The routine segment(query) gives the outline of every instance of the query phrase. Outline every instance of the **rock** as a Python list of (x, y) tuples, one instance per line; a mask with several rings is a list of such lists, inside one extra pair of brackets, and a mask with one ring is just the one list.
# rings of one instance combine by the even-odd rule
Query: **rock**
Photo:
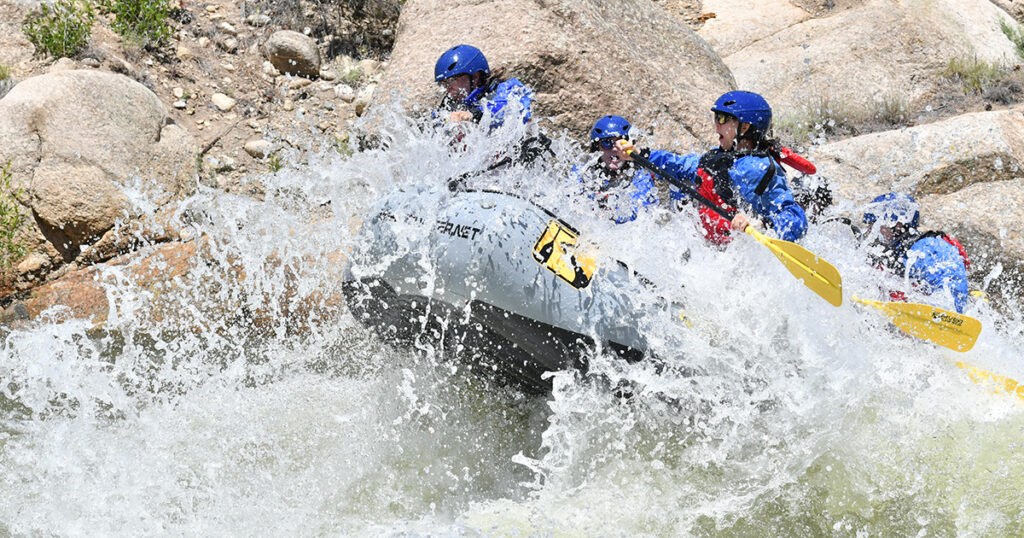
[(194, 53), (187, 47), (183, 45), (179, 45), (176, 49), (175, 53), (178, 59), (182, 61), (186, 61), (190, 60), (194, 57)]
[(723, 58), (757, 41), (811, 18), (811, 14), (789, 0), (760, 0), (756, 4), (739, 3), (728, 0), (703, 0), (701, 4), (702, 11), (717, 15), (706, 21), (697, 33), (707, 41)]
[(329, 81), (334, 81), (337, 77), (337, 73), (332, 70), (321, 70), (319, 76), (322, 80)]
[(290, 111), (294, 110), (295, 106), (293, 100), (289, 99), (285, 99), (282, 105), (282, 108), (286, 111)]
[(185, 109), (187, 105), (185, 101), (181, 100), (177, 100), (172, 103), (173, 108), (178, 109)]
[(204, 48), (208, 46), (210, 42), (209, 38), (205, 36), (198, 38), (197, 42), (200, 47)]
[(82, 59), (82, 65), (86, 67), (95, 68), (101, 67), (100, 61), (95, 58), (87, 57)]
[(269, 60), (264, 60), (262, 68), (264, 73), (269, 75), (274, 76), (280, 75), (278, 71)]
[(17, 265), (16, 270), (18, 274), (30, 273), (34, 273), (45, 267), (50, 267), (50, 259), (46, 255), (36, 252), (32, 252), (23, 260)]
[(267, 15), (260, 13), (249, 15), (246, 19), (246, 23), (254, 27), (263, 27), (267, 25), (271, 22), (271, 18)]
[(299, 77), (294, 79), (289, 82), (289, 87), (292, 89), (300, 89), (308, 86), (312, 84), (312, 82), (310, 79), (304, 78)]
[(907, 191), (919, 196), (954, 192), (976, 183), (1013, 179), (1024, 174), (1024, 115), (1019, 108), (1010, 110), (972, 113), (929, 124), (898, 130), (868, 134), (816, 147), (810, 155), (823, 177), (827, 177), (837, 189), (837, 198), (862, 203), (884, 192), (895, 190)]
[(225, 21), (218, 24), (217, 28), (222, 31), (233, 36), (238, 36), (238, 30), (228, 22)]
[(351, 87), (346, 84), (339, 84), (334, 87), (335, 97), (347, 103), (350, 103), (355, 100), (356, 95), (352, 87)]
[(207, 5), (206, 8), (207, 12), (211, 14), (215, 13), (219, 10), (219, 6), (215, 5)]
[[(454, 43), (470, 43), (482, 49), (493, 69), (504, 69), (504, 77), (516, 77), (535, 90), (534, 113), (539, 117), (549, 117), (556, 127), (569, 129), (573, 135), (583, 139), (596, 118), (610, 113), (625, 114), (639, 129), (655, 132), (645, 143), (667, 149), (687, 151), (699, 142), (711, 143), (714, 135), (708, 109), (718, 96), (736, 86), (731, 72), (705, 41), (655, 3), (626, 0), (501, 0), (499, 9), (492, 3), (427, 1), (407, 2), (401, 12), (395, 44), (374, 100), (390, 100), (392, 92), (404, 95), (408, 106), (436, 106), (440, 95), (431, 75), (437, 58)], [(438, 39), (439, 28), (445, 29), (444, 39)], [(622, 22), (628, 12), (628, 25)]]
[[(792, 110), (824, 96), (858, 106), (887, 95), (903, 96), (914, 107), (922, 108), (931, 94), (942, 90), (939, 74), (947, 68), (951, 59), (978, 59), (990, 62), (1004, 62), (1016, 57), (1015, 46), (1000, 30), (1000, 21), (1011, 21), (1007, 15), (989, 2), (980, 2), (967, 10), (961, 0), (936, 0), (923, 9), (919, 4), (884, 0), (866, 0), (848, 9), (828, 13), (825, 17), (806, 20), (773, 33), (758, 30), (749, 34), (756, 39), (734, 53), (722, 57), (737, 79), (738, 87), (762, 93), (778, 111)], [(778, 18), (768, 12), (785, 3), (774, 0), (751, 5), (744, 16), (761, 20)], [(728, 20), (719, 17), (712, 21), (724, 30)]]
[(376, 84), (369, 84), (362, 89), (361, 89), (353, 104), (354, 108), (356, 114), (361, 116), (364, 112), (372, 100), (375, 91), (377, 86)]
[(943, 195), (927, 196), (920, 199), (923, 230), (934, 229), (945, 231), (963, 244), (971, 262), (971, 280), (980, 286), (987, 277), (999, 273), (986, 291), (1000, 295), (1011, 295), (1020, 298), (1024, 295), (1024, 238), (1020, 224), (1024, 216), (1024, 179), (1019, 177), (1012, 180), (974, 184), (955, 192)]
[(307, 36), (297, 32), (288, 30), (280, 30), (273, 33), (265, 45), (265, 53), (267, 58), (280, 72), (298, 75), (312, 78), (318, 76), (321, 62), (319, 51), (314, 40)]
[(223, 112), (228, 112), (232, 110), (236, 104), (236, 100), (222, 93), (216, 93), (211, 96), (211, 101), (217, 109)]
[(218, 172), (229, 172), (235, 170), (237, 167), (237, 163), (231, 156), (221, 155), (215, 158), (211, 157), (207, 158), (207, 162), (211, 165), (214, 170)]
[(218, 47), (226, 52), (231, 53), (235, 53), (237, 50), (239, 45), (238, 41), (235, 37), (229, 36), (218, 36), (215, 42)]
[(374, 59), (367, 58), (359, 61), (357, 65), (364, 77), (371, 78), (379, 73), (381, 63)]
[(67, 58), (59, 58), (48, 70), (48, 72), (52, 73), (60, 71), (73, 70), (79, 68), (73, 59)]
[(255, 158), (263, 158), (271, 154), (272, 150), (272, 145), (269, 141), (261, 139), (254, 140), (251, 140), (245, 143), (244, 148), (249, 155)]
[(195, 161), (198, 150), (192, 137), (168, 118), (166, 109), (155, 94), (140, 84), (124, 76), (100, 71), (70, 70), (33, 77), (18, 84), (0, 103), (0, 162), (12, 161), (12, 186), (26, 190), (23, 200), (35, 217), (28, 233), (32, 249), (51, 258), (54, 268), (71, 261), (86, 247), (112, 229), (115, 219), (141, 219), (140, 208), (124, 194), (127, 184), (139, 195), (147, 196), (145, 206), (162, 207), (191, 193), (198, 170)]
[(184, 95), (184, 89), (180, 87), (176, 87), (172, 89), (172, 94), (175, 98), (180, 99), (182, 99)]

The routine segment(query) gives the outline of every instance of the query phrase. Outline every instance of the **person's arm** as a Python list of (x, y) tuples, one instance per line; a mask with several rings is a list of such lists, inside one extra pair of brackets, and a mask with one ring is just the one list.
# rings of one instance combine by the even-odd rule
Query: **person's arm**
[(796, 241), (805, 235), (808, 225), (805, 211), (796, 202), (791, 191), (785, 181), (785, 176), (779, 164), (775, 164), (776, 173), (769, 181), (767, 187), (760, 196), (756, 192), (759, 185), (771, 167), (770, 158), (748, 156), (738, 160), (730, 171), (730, 175), (742, 198), (748, 202), (759, 216), (770, 221), (771, 226), (782, 240)]
[(913, 281), (918, 281), (924, 293), (931, 294), (938, 290), (948, 289), (953, 297), (956, 311), (961, 314), (965, 306), (969, 293), (966, 271), (962, 258), (956, 248), (940, 238), (930, 237), (917, 241), (907, 252), (908, 277)]

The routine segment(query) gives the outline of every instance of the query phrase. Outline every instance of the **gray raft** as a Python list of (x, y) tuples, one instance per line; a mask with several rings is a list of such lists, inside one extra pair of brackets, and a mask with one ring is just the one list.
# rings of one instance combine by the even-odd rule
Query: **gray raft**
[(602, 348), (632, 362), (642, 359), (648, 346), (638, 327), (641, 312), (650, 310), (650, 283), (616, 260), (592, 260), (576, 248), (579, 232), (551, 212), (531, 202), (506, 193), (482, 190), (436, 191), (406, 189), (393, 192), (378, 203), (363, 222), (352, 259), (345, 272), (345, 296), (355, 318), (391, 342), (402, 344), (427, 340), (441, 342), (480, 372), (496, 373), (499, 380), (533, 393), (551, 390), (543, 372), (587, 367), (585, 357), (601, 342)]

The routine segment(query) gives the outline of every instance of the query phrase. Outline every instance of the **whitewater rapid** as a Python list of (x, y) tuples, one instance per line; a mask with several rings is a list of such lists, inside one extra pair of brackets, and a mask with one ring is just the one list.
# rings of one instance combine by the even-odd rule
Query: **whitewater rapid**
[[(452, 153), (445, 137), (422, 132), (416, 122), (394, 111), (384, 114), (376, 147), (348, 156), (327, 149), (260, 179), (266, 186), (262, 201), (203, 188), (180, 209), (178, 218), (205, 250), (204, 259), (157, 293), (138, 285), (125, 266), (105, 267), (101, 278), (112, 310), (99, 328), (55, 310), (39, 321), (5, 330), (0, 360), (0, 535), (395, 535), (903, 536), (1024, 535), (1024, 409), (1017, 398), (972, 383), (950, 358), (1024, 381), (1024, 327), (1019, 306), (973, 303), (967, 312), (986, 327), (970, 353), (954, 353), (894, 332), (877, 312), (850, 306), (849, 294), (877, 295), (880, 279), (842, 227), (813, 229), (803, 244), (840, 268), (847, 304), (835, 309), (795, 280), (766, 248), (741, 237), (725, 252), (706, 248), (692, 218), (663, 209), (619, 227), (602, 218), (564, 177), (583, 152), (564, 135), (555, 138), (556, 158), (487, 176), (492, 185), (531, 198), (581, 229), (583, 241), (600, 256), (621, 259), (659, 285), (666, 299), (684, 303), (691, 327), (672, 319), (642, 321), (651, 348), (672, 367), (661, 372), (649, 363), (627, 365), (602, 355), (592, 357), (589, 377), (570, 371), (553, 373), (554, 393), (532, 398), (478, 379), (457, 368), (448, 351), (427, 345), (395, 350), (361, 327), (340, 301), (340, 273), (366, 211), (381, 196), (400, 185), (443, 185), (454, 176), (486, 167), (522, 130), (467, 134), (468, 151)], [(609, 387), (621, 379), (638, 388), (628, 400)]]

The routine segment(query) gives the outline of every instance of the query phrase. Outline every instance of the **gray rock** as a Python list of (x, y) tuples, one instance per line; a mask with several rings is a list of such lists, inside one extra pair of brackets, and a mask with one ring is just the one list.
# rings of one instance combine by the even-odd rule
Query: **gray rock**
[(126, 76), (91, 70), (69, 70), (30, 78), (17, 85), (0, 103), (0, 162), (12, 161), (12, 185), (25, 190), (24, 202), (35, 216), (30, 241), (40, 246), (35, 248), (59, 265), (111, 229), (118, 218), (139, 218), (138, 210), (123, 192), (125, 185), (142, 183), (151, 204), (161, 207), (192, 192), (197, 171), (196, 165), (197, 145), (189, 134), (169, 120), (166, 109), (154, 93)]
[[(712, 48), (700, 37), (654, 2), (636, 2), (632, 0), (506, 0), (500, 9), (488, 10), (486, 31), (479, 31), (481, 6), (474, 2), (409, 2), (402, 8), (395, 45), (374, 100), (390, 100), (392, 92), (404, 95), (409, 106), (437, 106), (440, 95), (431, 73), (437, 58), (454, 43), (469, 42), (483, 50), (493, 70), (503, 69), (505, 78), (516, 77), (535, 90), (534, 112), (583, 139), (596, 118), (612, 113), (625, 115), (640, 129), (657, 128), (647, 144), (682, 151), (693, 149), (699, 142), (711, 143), (715, 139), (708, 109), (718, 96), (736, 86), (732, 74)], [(449, 39), (439, 39), (439, 28), (471, 29)]]
[(313, 39), (300, 33), (288, 30), (280, 30), (271, 35), (265, 46), (266, 57), (280, 72), (312, 78), (319, 76), (321, 61), (319, 51)]

